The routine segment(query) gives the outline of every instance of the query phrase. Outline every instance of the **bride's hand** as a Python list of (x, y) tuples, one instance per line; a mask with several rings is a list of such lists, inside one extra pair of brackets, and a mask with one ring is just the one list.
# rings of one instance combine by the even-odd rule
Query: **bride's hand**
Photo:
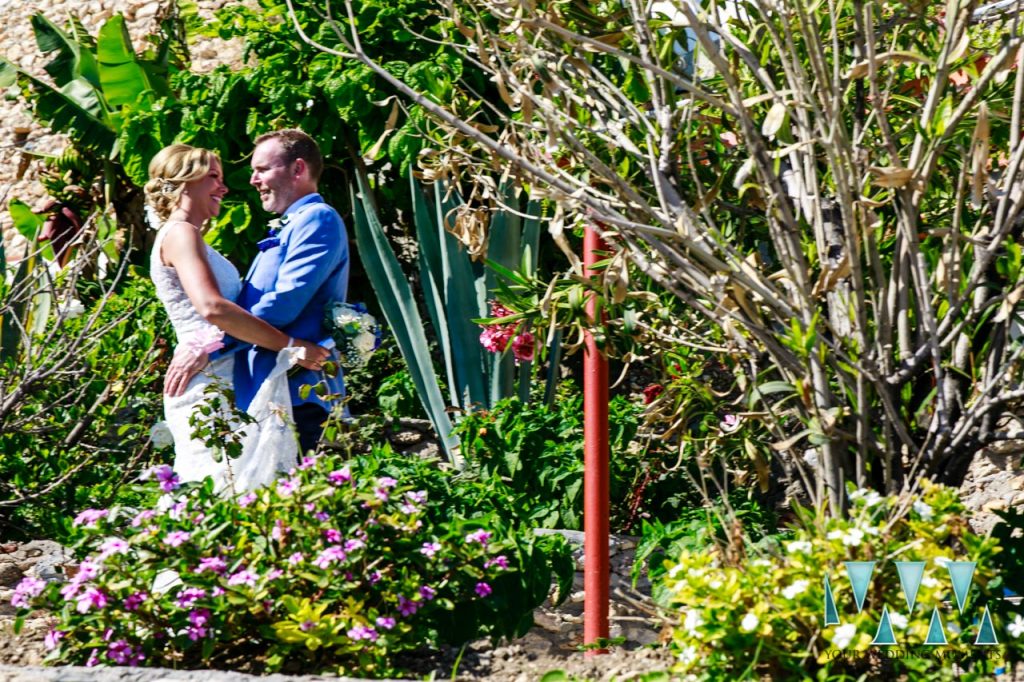
[(193, 348), (180, 346), (175, 349), (175, 353), (165, 375), (164, 386), (164, 394), (169, 397), (177, 397), (183, 394), (192, 378), (208, 364), (209, 360), (208, 354), (204, 352), (196, 352)]
[(329, 359), (331, 355), (330, 351), (314, 343), (300, 339), (294, 339), (294, 345), (298, 347), (305, 348), (305, 359), (298, 360), (297, 364), (304, 368), (316, 371), (320, 371), (323, 367), (323, 363)]

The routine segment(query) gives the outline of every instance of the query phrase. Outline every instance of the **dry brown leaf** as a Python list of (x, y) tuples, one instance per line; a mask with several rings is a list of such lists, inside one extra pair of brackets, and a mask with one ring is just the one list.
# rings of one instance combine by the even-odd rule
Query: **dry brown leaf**
[(882, 187), (891, 188), (898, 188), (907, 185), (913, 177), (914, 173), (913, 169), (891, 166), (883, 167), (871, 166), (868, 171), (874, 176), (872, 184)]
[[(890, 51), (881, 53), (875, 56), (874, 61), (876, 68), (886, 62), (893, 62), (897, 64), (910, 62), (926, 64), (930, 62), (928, 59), (915, 53), (903, 51)], [(847, 75), (848, 78), (853, 79), (864, 78), (869, 72), (869, 66), (871, 62), (868, 60), (864, 60), (853, 65)]]

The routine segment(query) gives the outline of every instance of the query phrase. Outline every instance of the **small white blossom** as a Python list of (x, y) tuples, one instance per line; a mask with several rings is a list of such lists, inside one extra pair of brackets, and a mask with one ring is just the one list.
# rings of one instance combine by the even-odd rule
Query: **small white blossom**
[(667, 576), (671, 579), (676, 579), (681, 572), (685, 570), (685, 566), (681, 564), (676, 564), (670, 568), (667, 572)]
[(1008, 633), (1015, 638), (1019, 638), (1024, 632), (1024, 618), (1019, 614), (1017, 614), (1012, 622), (1007, 627)]
[(72, 298), (64, 302), (59, 309), (61, 314), (68, 320), (76, 319), (86, 312), (83, 304), (77, 299)]
[(853, 624), (847, 624), (836, 628), (832, 638), (832, 644), (839, 649), (844, 649), (850, 645), (856, 634), (856, 626)]
[(889, 614), (891, 624), (896, 628), (901, 630), (906, 629), (908, 622), (908, 618), (902, 614), (897, 612), (893, 612)]
[(751, 562), (751, 565), (757, 567), (771, 567), (771, 562), (766, 559), (760, 558)]
[(743, 632), (751, 632), (755, 630), (759, 624), (759, 617), (753, 613), (748, 612), (741, 621), (740, 627)]
[(805, 592), (809, 584), (808, 580), (797, 580), (792, 584), (783, 589), (782, 594), (785, 599), (792, 599), (802, 593)]
[(840, 529), (835, 530), (831, 531), (825, 536), (829, 540), (836, 540), (843, 539), (846, 533)]
[(365, 331), (361, 331), (353, 340), (353, 344), (359, 353), (370, 353), (375, 349), (376, 343), (376, 338), (375, 334)]
[(912, 508), (923, 520), (928, 521), (932, 519), (934, 514), (932, 507), (923, 501), (918, 500), (913, 503)]
[(709, 583), (709, 587), (713, 590), (715, 590), (719, 589), (722, 585), (722, 584), (721, 580), (717, 580), (717, 579)]
[(678, 659), (684, 666), (688, 667), (698, 660), (699, 656), (699, 653), (696, 647), (688, 646), (683, 648), (678, 655)]
[(853, 528), (841, 538), (844, 545), (852, 547), (858, 546), (864, 540), (864, 533), (858, 528)]
[(921, 585), (928, 588), (933, 588), (937, 587), (941, 583), (934, 578), (930, 575), (926, 575), (921, 581)]
[(705, 622), (701, 614), (697, 610), (691, 609), (687, 609), (684, 621), (684, 628), (692, 634), (693, 634), (696, 629), (702, 626)]
[(801, 540), (789, 542), (786, 546), (788, 552), (793, 553), (799, 552), (802, 553), (810, 553), (812, 550), (812, 544), (808, 541)]
[(938, 556), (934, 558), (935, 565), (944, 568), (952, 561), (948, 558), (943, 556)]

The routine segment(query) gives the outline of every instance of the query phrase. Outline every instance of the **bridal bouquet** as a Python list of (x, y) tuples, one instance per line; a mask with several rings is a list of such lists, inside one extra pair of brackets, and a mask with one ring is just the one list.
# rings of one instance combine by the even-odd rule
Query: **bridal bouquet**
[(327, 305), (325, 317), (325, 324), (336, 344), (340, 357), (341, 365), (348, 370), (363, 366), (375, 350), (379, 347), (381, 340), (381, 329), (375, 318), (367, 312), (366, 307), (361, 303), (351, 303), (335, 302)]

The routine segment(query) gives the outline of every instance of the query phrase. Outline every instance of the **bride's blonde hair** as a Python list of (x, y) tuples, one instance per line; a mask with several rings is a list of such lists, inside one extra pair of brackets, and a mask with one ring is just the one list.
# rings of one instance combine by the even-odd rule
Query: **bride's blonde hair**
[(148, 168), (149, 179), (144, 188), (147, 203), (161, 220), (166, 220), (170, 214), (177, 206), (186, 183), (199, 179), (208, 174), (214, 162), (219, 162), (217, 155), (209, 150), (185, 144), (172, 144), (161, 150), (151, 161)]

